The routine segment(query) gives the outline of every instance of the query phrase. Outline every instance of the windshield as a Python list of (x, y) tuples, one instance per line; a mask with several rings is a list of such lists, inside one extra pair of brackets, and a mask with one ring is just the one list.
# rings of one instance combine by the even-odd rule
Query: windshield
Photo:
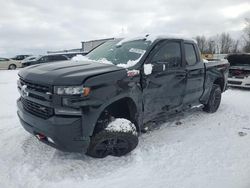
[(239, 54), (235, 55), (229, 55), (227, 58), (227, 59), (229, 62), (231, 66), (250, 66), (250, 54)]
[(106, 63), (114, 64), (121, 67), (127, 68), (135, 65), (141, 58), (144, 54), (151, 43), (150, 41), (140, 40), (130, 41), (122, 43), (121, 44), (121, 39), (116, 39), (118, 40), (109, 41), (103, 44), (92, 51), (86, 56), (89, 59)]

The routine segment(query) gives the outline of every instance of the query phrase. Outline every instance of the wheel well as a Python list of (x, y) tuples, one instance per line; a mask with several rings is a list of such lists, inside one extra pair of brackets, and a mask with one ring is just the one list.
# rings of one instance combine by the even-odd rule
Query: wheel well
[(8, 68), (10, 68), (10, 66), (14, 65), (16, 68), (16, 65), (14, 64), (10, 64)]
[(110, 121), (112, 117), (117, 118), (124, 118), (129, 120), (133, 123), (134, 123), (137, 129), (138, 132), (139, 130), (139, 128), (137, 120), (137, 108), (133, 100), (129, 98), (124, 98), (114, 102), (105, 108), (98, 119), (94, 130), (94, 134), (98, 133), (99, 132), (105, 128), (105, 127)]
[(220, 86), (222, 92), (224, 88), (224, 79), (222, 78), (217, 78), (214, 82), (214, 84), (216, 84)]

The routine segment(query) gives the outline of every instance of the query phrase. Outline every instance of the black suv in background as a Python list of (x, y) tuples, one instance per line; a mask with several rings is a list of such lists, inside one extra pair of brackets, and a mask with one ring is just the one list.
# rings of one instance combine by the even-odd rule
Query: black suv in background
[(37, 58), (25, 61), (22, 61), (22, 67), (26, 67), (32, 65), (44, 63), (47, 63), (60, 61), (64, 61), (70, 59), (67, 56), (63, 55), (44, 55), (42, 56), (38, 56)]
[(52, 55), (63, 55), (69, 58), (70, 59), (74, 57), (75, 56), (80, 55), (84, 56), (88, 54), (85, 52), (69, 52), (65, 53), (57, 53)]

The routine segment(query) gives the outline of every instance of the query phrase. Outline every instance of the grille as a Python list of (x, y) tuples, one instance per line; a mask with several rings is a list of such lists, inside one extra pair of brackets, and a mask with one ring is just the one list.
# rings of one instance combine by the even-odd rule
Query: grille
[(25, 110), (34, 115), (40, 117), (44, 119), (46, 119), (52, 116), (53, 116), (53, 108), (47, 107), (33, 102), (25, 99), (23, 98), (21, 98), (22, 103)]
[(20, 78), (20, 81), (21, 85), (27, 85), (27, 88), (38, 92), (46, 93), (51, 91), (50, 87), (45, 85), (35, 84), (30, 82), (24, 81), (24, 80)]

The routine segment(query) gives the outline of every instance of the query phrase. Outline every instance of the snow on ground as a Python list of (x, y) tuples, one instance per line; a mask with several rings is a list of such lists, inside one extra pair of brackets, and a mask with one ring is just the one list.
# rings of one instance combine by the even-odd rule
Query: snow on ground
[(86, 188), (113, 187), (141, 187), (145, 188), (152, 187), (187, 188), (246, 188), (250, 187), (250, 181), (249, 177), (250, 171), (250, 91), (235, 89), (226, 91), (223, 96), (221, 106), (217, 113), (213, 114), (208, 114), (200, 110), (181, 116), (170, 122), (163, 124), (159, 129), (142, 135), (138, 146), (132, 153), (120, 158), (112, 157), (108, 157), (104, 159), (94, 159), (81, 154), (67, 153), (61, 152), (41, 143), (24, 131), (19, 122), (16, 113), (16, 100), (19, 95), (16, 88), (17, 71), (0, 71), (0, 176), (0, 188), (8, 188), (65, 187), (88, 187)]

